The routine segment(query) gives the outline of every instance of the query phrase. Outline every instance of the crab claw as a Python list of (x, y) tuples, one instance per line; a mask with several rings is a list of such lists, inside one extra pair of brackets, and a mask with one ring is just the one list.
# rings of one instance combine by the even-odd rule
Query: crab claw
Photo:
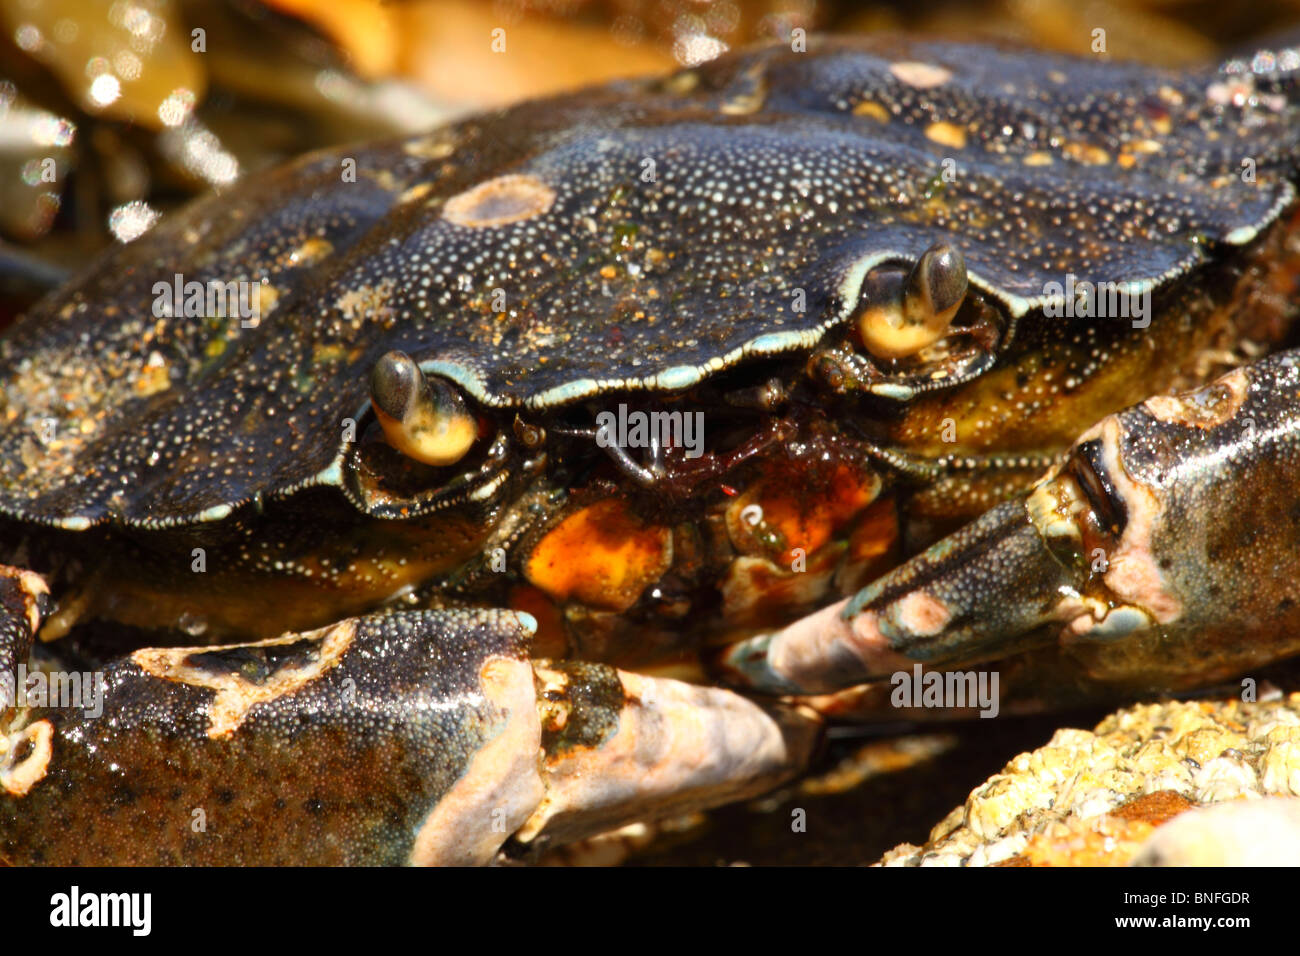
[(1057, 558), (1030, 519), (1023, 500), (1003, 504), (859, 592), (776, 633), (750, 639), (725, 651), (723, 662), (731, 677), (757, 690), (785, 694), (825, 693), (892, 675), (920, 662), (935, 666), (987, 656), (1001, 656), (1026, 644), (1021, 638), (1052, 619), (1061, 598), (1079, 583)]
[(737, 682), (782, 695), (824, 693), (889, 676), (919, 663), (947, 669), (1054, 643), (1091, 679), (1135, 689), (1185, 689), (1234, 676), (1247, 668), (1300, 652), (1300, 482), (1294, 463), (1300, 444), (1300, 353), (1282, 353), (1184, 395), (1156, 397), (1105, 419), (1080, 437), (1067, 456), (1023, 497), (999, 506), (850, 598), (774, 633), (753, 638), (728, 650), (721, 663)]
[(547, 795), (515, 836), (519, 845), (563, 843), (614, 829), (632, 822), (673, 816), (759, 795), (805, 768), (820, 736), (820, 720), (803, 708), (766, 708), (730, 691), (617, 670), (607, 665), (544, 661), (535, 663), (539, 684), (538, 705), (543, 727), (542, 779)]
[(803, 769), (819, 736), (819, 720), (801, 708), (765, 708), (729, 691), (622, 672), (606, 665), (530, 662), (526, 648), (536, 625), (527, 614), (495, 609), (384, 612), (266, 641), (230, 646), (142, 648), (106, 667), (94, 713), (48, 707), (18, 708), (0, 738), (0, 858), (11, 863), (200, 865), (479, 864), (492, 861), (513, 835), (519, 851), (755, 795)]
[(0, 788), (0, 856), (11, 863), (261, 865), (482, 861), (529, 816), (543, 792), (537, 770), (538, 731), (525, 618), (506, 611), (384, 613), (340, 622), (328, 628), (245, 645), (144, 648), (107, 665), (94, 711), (47, 708), (19, 711), (25, 772), (18, 787)]

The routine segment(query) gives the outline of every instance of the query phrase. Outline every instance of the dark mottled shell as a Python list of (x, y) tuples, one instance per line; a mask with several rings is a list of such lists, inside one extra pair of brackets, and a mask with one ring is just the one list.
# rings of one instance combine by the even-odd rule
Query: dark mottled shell
[[(318, 154), (195, 205), (97, 263), (81, 279), (45, 301), (0, 346), (0, 512), (74, 528), (110, 519), (142, 524), (220, 517), (240, 502), (339, 479), (346, 448), (341, 423), (364, 413), (368, 370), (379, 354), (398, 347), (460, 384), (483, 405), (550, 407), (613, 388), (679, 389), (746, 357), (806, 349), (851, 313), (864, 272), (883, 259), (909, 260), (946, 233), (957, 237), (975, 284), (1019, 316), (1043, 304), (1044, 286), (1066, 277), (1153, 287), (1250, 241), (1292, 200), (1300, 130), (1292, 53), (1190, 74), (974, 46), (866, 38), (815, 42), (807, 54), (776, 47), (740, 53), (654, 83), (618, 84), (476, 118), (413, 140)], [(231, 319), (155, 318), (153, 286), (178, 272), (187, 280), (266, 281), (269, 310), (255, 329)], [(356, 160), (356, 182), (342, 181), (347, 159)], [(944, 160), (954, 161), (955, 181), (944, 182)], [(807, 310), (794, 311), (795, 290), (803, 290)]]

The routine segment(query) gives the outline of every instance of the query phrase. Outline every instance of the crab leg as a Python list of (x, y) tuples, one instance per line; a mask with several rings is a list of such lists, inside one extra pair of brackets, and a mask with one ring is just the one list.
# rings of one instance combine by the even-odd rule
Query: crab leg
[(116, 864), (472, 864), (490, 862), (513, 834), (523, 843), (573, 839), (639, 820), (713, 805), (765, 790), (802, 768), (817, 738), (817, 721), (796, 711), (770, 712), (728, 691), (642, 677), (597, 665), (532, 663), (526, 654), (532, 619), (503, 609), (380, 613), (266, 641), (220, 648), (143, 648), (106, 668), (104, 700), (92, 712), (20, 708), (2, 729), (9, 743), (0, 760), (0, 856), (11, 863)]
[(738, 682), (774, 693), (821, 693), (887, 677), (916, 663), (948, 669), (1054, 642), (1094, 679), (1148, 689), (1184, 689), (1239, 674), (1249, 667), (1300, 651), (1300, 350), (1269, 357), (1188, 394), (1157, 397), (1106, 418), (1079, 437), (1063, 463), (1051, 470), (1022, 498), (1004, 503), (850, 598), (772, 634), (751, 639), (727, 651), (723, 664)]

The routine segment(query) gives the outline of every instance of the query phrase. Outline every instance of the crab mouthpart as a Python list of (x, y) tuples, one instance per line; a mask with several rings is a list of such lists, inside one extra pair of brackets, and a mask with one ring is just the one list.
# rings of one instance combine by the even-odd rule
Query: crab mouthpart
[(440, 380), (427, 378), (409, 355), (399, 351), (389, 351), (377, 361), (371, 373), (370, 386), (371, 406), (389, 444), (411, 459), (433, 466), (453, 465), (464, 457), (478, 437), (477, 421), (455, 390)]
[(858, 330), (864, 346), (877, 358), (894, 359), (910, 356), (937, 342), (946, 334), (966, 295), (968, 280), (964, 258), (957, 248), (945, 242), (937, 242), (925, 251), (907, 275), (896, 269), (879, 270), (868, 276), (863, 292), (864, 307), (858, 319)]

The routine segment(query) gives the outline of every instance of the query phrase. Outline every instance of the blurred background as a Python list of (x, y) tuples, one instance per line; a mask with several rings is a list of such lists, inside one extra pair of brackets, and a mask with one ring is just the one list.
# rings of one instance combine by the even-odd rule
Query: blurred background
[(180, 201), (316, 147), (424, 128), (466, 112), (612, 78), (652, 73), (699, 62), (739, 45), (789, 35), (794, 28), (848, 32), (904, 29), (961, 38), (998, 38), (1061, 51), (1089, 52), (1096, 27), (1106, 29), (1106, 55), (1174, 66), (1201, 61), (1300, 18), (1300, 0), (1231, 4), (1208, 0), (901, 0), (852, 4), (843, 0), (0, 0), (0, 281), (6, 281), (10, 309), (115, 238), (127, 241)]

